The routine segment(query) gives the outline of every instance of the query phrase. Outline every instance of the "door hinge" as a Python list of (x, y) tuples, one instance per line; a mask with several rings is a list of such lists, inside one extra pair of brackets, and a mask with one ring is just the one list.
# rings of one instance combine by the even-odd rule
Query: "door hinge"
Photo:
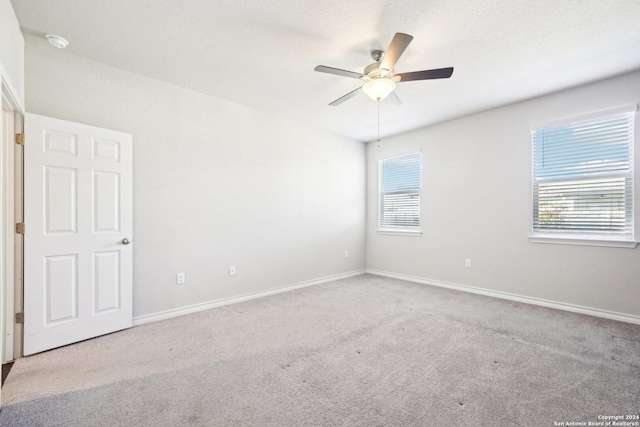
[(16, 234), (20, 234), (24, 235), (25, 233), (25, 224), (23, 223), (16, 223)]
[(24, 145), (25, 143), (25, 138), (23, 133), (19, 134), (16, 134), (16, 144), (20, 145)]
[(24, 312), (19, 312), (15, 314), (15, 323), (18, 324), (24, 324)]

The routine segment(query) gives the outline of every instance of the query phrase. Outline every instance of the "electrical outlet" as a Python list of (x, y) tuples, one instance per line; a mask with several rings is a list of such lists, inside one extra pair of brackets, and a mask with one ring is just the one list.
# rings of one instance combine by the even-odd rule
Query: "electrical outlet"
[(177, 278), (176, 276), (177, 282), (177, 284), (185, 284), (186, 282), (186, 276), (184, 272), (180, 273), (177, 273)]
[(472, 267), (472, 263), (471, 259), (466, 259), (465, 262), (465, 266), (466, 268), (470, 268)]
[(230, 266), (229, 269), (229, 276), (235, 276), (236, 272), (236, 270), (235, 266)]
[(349, 258), (349, 251), (345, 251), (345, 253), (344, 258), (347, 259)]

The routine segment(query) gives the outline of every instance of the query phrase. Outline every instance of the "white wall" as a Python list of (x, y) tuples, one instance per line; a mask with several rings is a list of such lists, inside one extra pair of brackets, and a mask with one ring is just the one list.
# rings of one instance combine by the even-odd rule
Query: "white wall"
[(13, 333), (14, 325), (12, 316), (14, 311), (13, 296), (14, 273), (13, 262), (13, 225), (14, 195), (13, 188), (15, 184), (13, 173), (13, 152), (14, 148), (13, 137), (14, 132), (22, 130), (9, 126), (10, 120), (15, 118), (14, 111), (19, 112), (24, 109), (24, 40), (20, 30), (18, 21), (9, 0), (0, 0), (0, 93), (4, 119), (0, 123), (0, 139), (2, 143), (0, 150), (0, 210), (3, 216), (0, 247), (0, 358), (2, 362), (13, 359)]
[(13, 96), (18, 103), (20, 107), (24, 107), (24, 40), (20, 30), (18, 21), (13, 10), (10, 0), (0, 0), (0, 77), (5, 81)]
[[(248, 294), (361, 269), (365, 267), (365, 144), (231, 103), (85, 59), (51, 48), (44, 43), (28, 37), (26, 47), (27, 112), (133, 133), (134, 173), (134, 317), (223, 298)], [(176, 272), (186, 272), (187, 285), (176, 285)], [(228, 277), (229, 265), (236, 265), (237, 276)], [(345, 249), (351, 253), (349, 259), (344, 258)]]
[[(527, 237), (531, 232), (531, 126), (547, 121), (640, 102), (640, 71), (619, 77), (421, 129), (368, 145), (367, 268), (432, 280), (493, 290), (630, 315), (640, 316), (640, 249), (575, 246), (530, 243)], [(417, 151), (423, 152), (422, 237), (377, 235), (377, 159)], [(636, 232), (640, 227), (640, 150), (636, 150)], [(640, 147), (639, 122), (636, 118), (636, 147)], [(465, 269), (465, 258), (472, 258), (472, 269)]]

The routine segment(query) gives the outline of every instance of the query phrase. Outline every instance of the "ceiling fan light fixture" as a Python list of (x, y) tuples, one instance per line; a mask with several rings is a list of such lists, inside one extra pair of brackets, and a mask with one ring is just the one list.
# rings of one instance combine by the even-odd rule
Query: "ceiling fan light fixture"
[[(375, 62), (366, 66), (362, 73), (319, 65), (314, 68), (315, 71), (362, 80), (363, 85), (330, 103), (329, 106), (337, 106), (363, 92), (367, 94), (371, 99), (378, 101), (384, 99), (394, 91), (397, 83), (402, 82), (421, 80), (443, 79), (450, 78), (453, 72), (453, 67), (417, 71), (404, 73), (394, 74), (395, 65), (413, 38), (412, 36), (402, 33), (396, 33), (385, 54), (382, 50), (372, 50), (371, 55)], [(392, 99), (397, 104), (402, 104), (395, 93)]]
[(63, 49), (67, 47), (69, 43), (67, 40), (59, 36), (52, 34), (46, 34), (46, 38), (52, 46), (57, 47), (55, 48)]
[(366, 82), (362, 87), (363, 92), (368, 95), (371, 99), (376, 100), (381, 100), (386, 98), (390, 93), (394, 91), (396, 86), (396, 82), (388, 78), (384, 77), (376, 77)]

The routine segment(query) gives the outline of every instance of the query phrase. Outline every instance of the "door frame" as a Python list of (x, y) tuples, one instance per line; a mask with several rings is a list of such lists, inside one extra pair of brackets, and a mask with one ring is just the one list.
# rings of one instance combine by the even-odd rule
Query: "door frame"
[(15, 323), (15, 313), (22, 312), (23, 290), (22, 281), (23, 273), (23, 236), (15, 233), (15, 223), (23, 222), (23, 146), (16, 144), (15, 135), (23, 132), (23, 123), (24, 113), (3, 78), (1, 91), (3, 115), (2, 124), (2, 149), (0, 167), (0, 178), (2, 182), (0, 200), (3, 218), (1, 234), (2, 254), (2, 273), (0, 279), (0, 293), (2, 301), (0, 305), (0, 319), (2, 335), (0, 342), (0, 358), (3, 363), (10, 362), (22, 356), (23, 329), (21, 324)]

